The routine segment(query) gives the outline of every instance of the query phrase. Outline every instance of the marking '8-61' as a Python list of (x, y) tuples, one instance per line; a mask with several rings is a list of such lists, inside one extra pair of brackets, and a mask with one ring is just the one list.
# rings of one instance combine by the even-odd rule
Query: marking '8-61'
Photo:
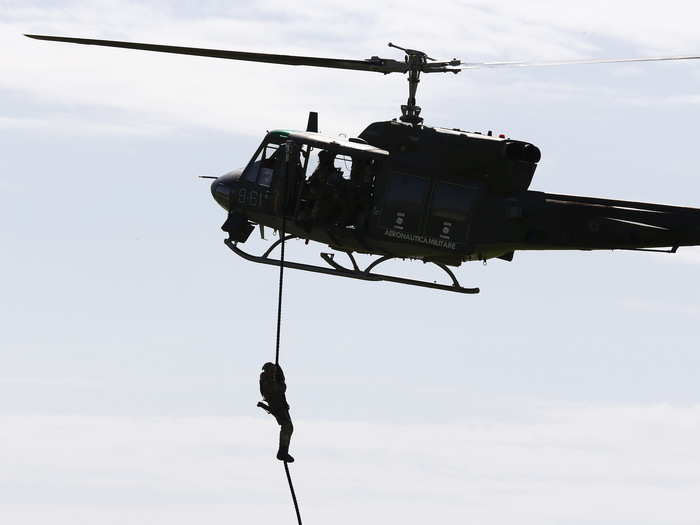
[(238, 190), (238, 203), (241, 204), (251, 206), (259, 206), (261, 203), (260, 192), (255, 190), (249, 190), (242, 188)]

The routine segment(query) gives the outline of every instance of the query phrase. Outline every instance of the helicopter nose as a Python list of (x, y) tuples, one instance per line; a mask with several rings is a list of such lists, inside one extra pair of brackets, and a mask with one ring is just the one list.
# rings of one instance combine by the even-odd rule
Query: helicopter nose
[(243, 169), (236, 169), (217, 178), (211, 185), (211, 192), (215, 201), (226, 210), (230, 212), (231, 204), (231, 195), (234, 185), (239, 179), (242, 173)]

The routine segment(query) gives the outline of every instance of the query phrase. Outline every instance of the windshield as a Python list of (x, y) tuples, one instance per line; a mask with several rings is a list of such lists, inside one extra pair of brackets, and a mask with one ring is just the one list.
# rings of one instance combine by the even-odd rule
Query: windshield
[(279, 156), (280, 150), (279, 145), (273, 143), (269, 143), (259, 149), (256, 155), (243, 172), (241, 179), (248, 182), (254, 183), (261, 186), (271, 187), (275, 165)]

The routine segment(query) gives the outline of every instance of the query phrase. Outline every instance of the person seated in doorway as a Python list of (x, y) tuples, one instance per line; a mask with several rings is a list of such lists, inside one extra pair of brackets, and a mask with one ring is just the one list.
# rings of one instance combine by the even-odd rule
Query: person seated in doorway
[(333, 224), (336, 215), (340, 188), (344, 180), (342, 176), (342, 170), (334, 166), (335, 154), (327, 150), (323, 150), (319, 152), (319, 164), (309, 179), (309, 195), (312, 202), (310, 214), (310, 219), (312, 223), (325, 226)]

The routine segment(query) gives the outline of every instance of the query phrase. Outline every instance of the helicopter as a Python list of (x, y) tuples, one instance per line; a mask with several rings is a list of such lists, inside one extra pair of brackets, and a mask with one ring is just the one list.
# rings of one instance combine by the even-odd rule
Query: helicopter
[[(229, 214), (222, 228), (230, 236), (224, 242), (235, 254), (253, 262), (369, 281), (387, 281), (467, 294), (479, 293), (479, 288), (462, 287), (451, 268), (468, 261), (513, 260), (515, 252), (527, 250), (627, 250), (675, 253), (679, 247), (700, 245), (700, 209), (531, 191), (529, 187), (542, 154), (536, 145), (489, 132), (473, 132), (425, 125), (415, 98), (421, 74), (454, 73), (477, 68), (520, 67), (686, 60), (700, 59), (700, 55), (620, 59), (584, 59), (535, 62), (487, 62), (437, 61), (421, 51), (388, 44), (404, 53), (404, 60), (375, 57), (359, 60), (283, 55), (43, 35), (24, 35), (34, 39), (297, 66), (307, 66), (371, 72), (408, 74), (409, 94), (398, 118), (372, 123), (356, 137), (340, 138), (319, 133), (317, 112), (310, 112), (305, 130), (277, 129), (268, 132), (246, 166), (214, 178), (210, 188), (214, 199)], [(333, 253), (320, 253), (324, 266), (270, 258), (273, 249), (294, 238), (321, 243), (347, 255), (350, 263), (340, 264)], [(452, 283), (444, 284), (376, 273), (375, 267), (391, 259), (416, 260), (435, 265), (444, 271)], [(259, 256), (241, 249), (258, 224), (263, 240), (265, 226), (280, 232), (280, 238)], [(377, 257), (363, 269), (354, 254), (366, 254)]]

